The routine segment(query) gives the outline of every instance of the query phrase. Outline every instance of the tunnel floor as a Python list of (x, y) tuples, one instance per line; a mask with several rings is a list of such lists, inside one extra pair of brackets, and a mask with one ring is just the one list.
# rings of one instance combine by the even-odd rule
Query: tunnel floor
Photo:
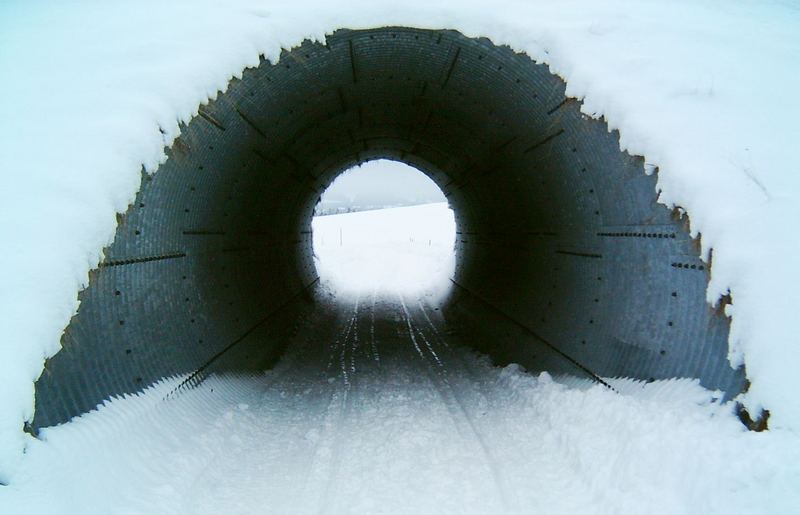
[(100, 409), (57, 427), (43, 429), (29, 453), (19, 479), (0, 503), (4, 513), (212, 514), (297, 513), (697, 513), (736, 512), (742, 502), (768, 494), (769, 489), (792, 483), (793, 477), (775, 477), (769, 459), (786, 452), (779, 440), (760, 440), (743, 429), (729, 409), (693, 380), (643, 382), (608, 379), (618, 391), (584, 380), (529, 374), (516, 365), (500, 367), (462, 344), (473, 336), (447, 324), (429, 296), (370, 292), (344, 297), (323, 288), (311, 310), (274, 368), (255, 374), (213, 374), (194, 388), (175, 390), (185, 376), (163, 381), (140, 395), (114, 399)]
[[(241, 444), (214, 456), (195, 482), (196, 494), (186, 512), (196, 513), (218, 502), (220, 494), (229, 499), (238, 499), (243, 489), (269, 500), (275, 512), (372, 513), (387, 505), (402, 506), (411, 492), (427, 500), (417, 508), (461, 512), (481, 506), (480, 512), (496, 512), (508, 504), (507, 465), (501, 464), (502, 438), (483, 424), (492, 395), (482, 383), (486, 372), (475, 359), (454, 349), (457, 339), (431, 308), (415, 297), (372, 295), (362, 295), (317, 313), (315, 319), (289, 350), (279, 366), (263, 378), (265, 391), (248, 400), (245, 413), (237, 412), (234, 432), (244, 433)], [(463, 496), (453, 497), (453, 490), (465, 492)], [(250, 506), (241, 513), (252, 513)]]

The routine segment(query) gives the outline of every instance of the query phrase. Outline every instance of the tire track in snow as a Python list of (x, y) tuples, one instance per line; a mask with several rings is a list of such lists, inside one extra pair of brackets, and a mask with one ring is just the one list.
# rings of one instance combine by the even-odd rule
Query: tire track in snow
[[(411, 342), (425, 366), (426, 372), (431, 379), (442, 401), (446, 406), (456, 426), (457, 430), (465, 440), (470, 439), (474, 441), (480, 449), (486, 466), (492, 478), (502, 510), (505, 512), (509, 511), (508, 501), (509, 497), (503, 476), (495, 458), (485, 440), (455, 389), (449, 381), (447, 368), (423, 331), (414, 323), (402, 294), (399, 297), (403, 315)], [(467, 434), (460, 428), (465, 425), (468, 429)], [(424, 345), (420, 347), (417, 336), (421, 339)]]
[[(570, 458), (572, 450), (563, 446), (564, 439), (555, 439), (556, 446), (548, 445), (543, 453), (529, 457), (541, 463), (540, 469), (547, 471), (539, 480), (545, 482), (550, 482), (553, 490), (569, 491), (578, 485), (585, 491), (595, 491), (595, 478), (585, 476)], [(447, 343), (444, 335), (435, 326), (422, 302), (418, 303), (422, 315), (438, 343), (447, 348), (447, 352), (439, 353), (447, 356), (448, 367), (452, 373), (457, 369), (462, 373), (456, 373), (454, 377), (466, 379), (474, 386), (473, 391), (484, 399), (487, 406), (501, 406), (507, 399), (503, 392), (499, 391), (491, 384), (482, 384), (486, 377), (485, 372), (478, 364)], [(512, 431), (508, 430), (507, 420), (498, 418), (500, 411), (495, 408), (492, 423), (492, 430), (501, 434), (494, 436), (494, 441), (511, 442), (516, 439)], [(513, 499), (511, 506), (519, 512), (524, 512), (520, 505), (517, 489), (525, 487), (517, 484), (507, 488)], [(607, 503), (605, 492), (596, 492), (597, 497), (605, 499), (602, 504)], [(511, 419), (512, 424), (517, 420)]]
[[(319, 338), (320, 333), (332, 333), (332, 343), (340, 340), (350, 326), (349, 321), (344, 323), (315, 314), (315, 322), (308, 326), (325, 327), (321, 332), (304, 333), (304, 339), (288, 344), (286, 353), (254, 392), (249, 395), (250, 415), (246, 432), (243, 427), (231, 427), (228, 412), (235, 412), (234, 407), (211, 421), (214, 435), (206, 440), (222, 442), (244, 433), (254, 445), (246, 446), (238, 452), (232, 454), (230, 445), (215, 446), (213, 455), (207, 460), (194, 478), (187, 485), (187, 491), (196, 493), (185, 497), (191, 501), (181, 509), (184, 513), (194, 513), (202, 511), (202, 499), (208, 495), (209, 486), (224, 487), (243, 467), (261, 471), (266, 466), (262, 479), (275, 475), (272, 479), (285, 480), (287, 468), (294, 472), (294, 477), (308, 478), (307, 472), (318, 445), (304, 453), (302, 459), (285, 459), (296, 454), (286, 454), (293, 445), (292, 439), (301, 442), (307, 438), (309, 421), (321, 419), (333, 400), (329, 398), (325, 403), (313, 402), (318, 397), (307, 383), (324, 371), (325, 356), (314, 351), (313, 346), (329, 341), (327, 337)], [(293, 390), (302, 389), (302, 419), (290, 416), (297, 411), (297, 398), (282, 399)], [(285, 497), (281, 491), (281, 498), (296, 499), (291, 493), (302, 493), (305, 484), (301, 482), (293, 487), (289, 483)], [(281, 463), (282, 475), (277, 475), (269, 465)], [(251, 474), (247, 474), (248, 481), (258, 481)], [(256, 444), (263, 441), (272, 442), (266, 446)], [(284, 443), (275, 443), (275, 437)]]
[(380, 366), (380, 355), (377, 349), (376, 341), (375, 336), (375, 318), (376, 296), (377, 292), (376, 289), (373, 289), (372, 294), (372, 298), (370, 314), (370, 325), (369, 329), (370, 337), (370, 346), (373, 360)]
[[(313, 492), (309, 492), (312, 477), (321, 460), (327, 452), (327, 442), (330, 438), (331, 429), (336, 426), (342, 410), (342, 398), (346, 393), (349, 383), (346, 371), (344, 354), (346, 346), (354, 327), (354, 322), (357, 317), (359, 300), (357, 296), (350, 313), (341, 324), (335, 338), (329, 344), (325, 344), (324, 340), (318, 341), (318, 345), (324, 345), (327, 352), (327, 364), (317, 377), (325, 383), (320, 388), (329, 390), (328, 400), (320, 415), (322, 432), (314, 433), (315, 445), (306, 455), (301, 468), (303, 471), (296, 497), (298, 505), (302, 500), (307, 500), (313, 497)], [(337, 381), (337, 377), (330, 375), (335, 362), (339, 363), (338, 378), (342, 381), (339, 386), (333, 386)], [(295, 506), (299, 511), (306, 512), (310, 510), (302, 510)], [(308, 433), (316, 432), (313, 427)]]
[[(353, 388), (356, 375), (355, 355), (359, 345), (358, 322), (360, 311), (360, 295), (355, 298), (353, 309), (342, 338), (338, 340), (338, 346), (330, 350), (329, 368), (337, 352), (339, 367), (338, 374), (341, 379), (341, 386), (333, 390), (323, 424), (324, 432), (319, 440), (306, 480), (315, 475), (315, 471), (323, 475), (323, 484), (322, 491), (318, 497), (315, 512), (322, 514), (329, 508), (332, 487), (336, 480), (341, 466), (343, 441), (343, 428), (352, 411), (353, 401)], [(319, 458), (329, 458), (324, 460)]]

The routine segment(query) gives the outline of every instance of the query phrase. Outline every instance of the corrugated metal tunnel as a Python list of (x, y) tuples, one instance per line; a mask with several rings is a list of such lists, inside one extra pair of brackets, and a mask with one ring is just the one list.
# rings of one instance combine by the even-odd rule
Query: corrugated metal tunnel
[(457, 220), (455, 287), (443, 307), (448, 320), (470, 331), (474, 345), (501, 362), (516, 361), (535, 371), (642, 378), (697, 377), (706, 386), (735, 395), (745, 387), (744, 370), (733, 370), (727, 362), (728, 320), (704, 302), (709, 273), (686, 229), (686, 220), (658, 204), (654, 176), (645, 174), (643, 159), (620, 152), (618, 136), (603, 123), (580, 114), (578, 102), (565, 97), (565, 84), (544, 65), (484, 39), (472, 39), (452, 31), (384, 28), (360, 31), (340, 30), (321, 43), (307, 42), (285, 53), (279, 62), (249, 69), (185, 128), (156, 175), (144, 175), (138, 199), (120, 219), (115, 241), (81, 297), (81, 307), (62, 337), (63, 350), (49, 360), (37, 385), (35, 428), (56, 424), (89, 410), (109, 396), (138, 391), (162, 377), (216, 367), (254, 369), (266, 367), (280, 355), (286, 337), (313, 304), (316, 277), (309, 222), (322, 190), (343, 170), (370, 159), (387, 158), (405, 162), (427, 173), (445, 192)]

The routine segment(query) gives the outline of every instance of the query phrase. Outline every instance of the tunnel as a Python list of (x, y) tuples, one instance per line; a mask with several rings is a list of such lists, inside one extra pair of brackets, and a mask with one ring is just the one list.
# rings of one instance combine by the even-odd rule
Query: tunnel
[(140, 191), (126, 213), (119, 215), (116, 236), (80, 296), (80, 308), (62, 335), (62, 350), (49, 359), (37, 384), (33, 430), (62, 423), (112, 397), (140, 391), (161, 378), (185, 374), (194, 382), (217, 370), (263, 370), (280, 358), (286, 340), (321, 302), (333, 302), (319, 294), (311, 237), (311, 217), (321, 194), (339, 173), (355, 165), (380, 158), (400, 161), (422, 170), (441, 188), (456, 216), (456, 266), (450, 290), (437, 307), (454, 327), (471, 336), (463, 340), (499, 363), (520, 363), (527, 369), (589, 378), (628, 377), (648, 381), (676, 377), (698, 378), (702, 385), (731, 398), (746, 388), (745, 370), (732, 368), (727, 360), (729, 323), (721, 309), (710, 306), (705, 297), (710, 271), (689, 231), (686, 213), (658, 204), (657, 177), (643, 159), (620, 150), (619, 135), (604, 122), (581, 113), (579, 100), (565, 96), (566, 84), (546, 66), (510, 48), (448, 30), (385, 27), (366, 30), (339, 29), (321, 42), (307, 41), (283, 53), (279, 61), (247, 69), (188, 123), (166, 153), (168, 158), (153, 175), (143, 172)]

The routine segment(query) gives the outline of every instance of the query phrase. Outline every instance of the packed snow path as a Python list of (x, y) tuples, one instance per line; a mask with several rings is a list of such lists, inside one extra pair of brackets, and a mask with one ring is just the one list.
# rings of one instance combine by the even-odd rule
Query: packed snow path
[(544, 375), (535, 378), (513, 365), (501, 369), (459, 345), (459, 336), (421, 296), (364, 294), (319, 303), (274, 369), (255, 376), (212, 376), (196, 388), (169, 395), (181, 378), (158, 384), (143, 395), (116, 400), (98, 411), (42, 433), (43, 441), (32, 447), (18, 482), (0, 493), (0, 512), (20, 514), (148, 514), (365, 513), (787, 513), (797, 506), (798, 466), (800, 454), (793, 440), (746, 432), (725, 407), (712, 402), (713, 394), (688, 381), (666, 381), (645, 385), (628, 381), (614, 381), (620, 395), (600, 386), (575, 381), (569, 386)]
[[(445, 341), (441, 325), (435, 322), (422, 303), (415, 299), (372, 297), (355, 298), (350, 305), (291, 349), (279, 367), (265, 377), (263, 390), (254, 395), (245, 414), (237, 416), (247, 420), (242, 442), (233, 449), (220, 448), (196, 476), (182, 513), (203, 513), (207, 506), (219, 506), (219, 498), (225, 498), (228, 513), (254, 513), (253, 500), (275, 513), (368, 513), (405, 505), (451, 512), (496, 512), (511, 504), (495, 441), (487, 436), (483, 420), (490, 402), (473, 373)], [(231, 422), (241, 429), (244, 419)], [(230, 424), (224, 424), (223, 433), (231, 431)]]

